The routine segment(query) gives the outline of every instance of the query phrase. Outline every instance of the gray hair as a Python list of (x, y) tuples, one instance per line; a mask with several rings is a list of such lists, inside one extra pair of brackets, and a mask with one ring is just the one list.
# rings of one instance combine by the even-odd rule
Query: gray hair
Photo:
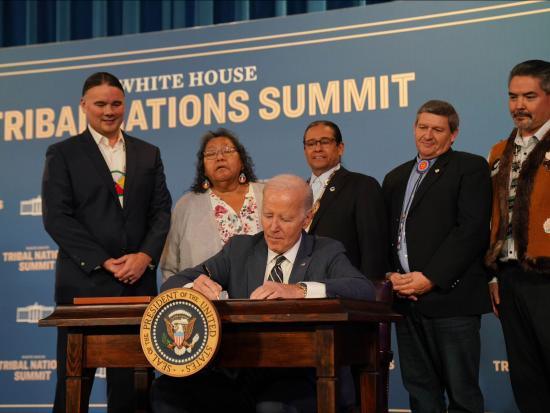
[(263, 189), (264, 195), (268, 190), (291, 191), (297, 193), (303, 197), (304, 209), (304, 213), (306, 213), (312, 208), (313, 202), (313, 194), (311, 188), (304, 179), (298, 176), (290, 174), (280, 174), (268, 180)]

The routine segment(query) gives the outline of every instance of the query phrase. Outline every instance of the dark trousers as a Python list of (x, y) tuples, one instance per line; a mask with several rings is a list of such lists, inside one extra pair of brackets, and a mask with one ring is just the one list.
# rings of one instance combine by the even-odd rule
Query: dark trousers
[[(418, 313), (413, 304), (410, 312), (403, 320), (396, 322), (396, 330), (401, 372), (404, 385), (409, 394), (410, 406), (413, 413), (450, 413), (463, 412), (482, 413), (485, 406), (479, 384), (480, 344), (480, 316), (462, 316), (443, 318), (428, 318)], [(448, 403), (444, 400), (446, 392)]]
[[(107, 395), (108, 413), (134, 413), (134, 378), (132, 369), (107, 369)], [(58, 328), (57, 347), (57, 378), (56, 389), (53, 413), (66, 413), (66, 362), (67, 340), (67, 328)], [(89, 389), (91, 391), (95, 373), (95, 369), (88, 369), (87, 373), (87, 377), (90, 382)], [(82, 396), (87, 398), (90, 394)]]
[(175, 378), (163, 375), (156, 379), (153, 383), (151, 395), (151, 402), (154, 413), (208, 413), (231, 412), (245, 413), (249, 412), (264, 413), (316, 413), (316, 391), (315, 377), (311, 369), (243, 369), (239, 370), (221, 369), (207, 369), (187, 378)]
[(500, 300), (499, 313), (505, 340), (509, 363), (510, 377), (516, 403), (522, 413), (539, 413), (548, 412), (550, 408), (550, 275), (524, 271), (518, 264), (501, 264), (498, 273)]

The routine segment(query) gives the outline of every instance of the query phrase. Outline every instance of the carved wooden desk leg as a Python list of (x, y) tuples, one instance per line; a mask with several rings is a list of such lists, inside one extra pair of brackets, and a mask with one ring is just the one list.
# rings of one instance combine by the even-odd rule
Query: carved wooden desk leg
[(376, 413), (388, 413), (389, 383), (389, 367), (394, 355), (391, 350), (381, 349), (378, 352), (379, 357), (377, 366), (378, 366), (377, 372), (369, 374), (369, 380), (374, 380), (375, 389), (371, 390), (376, 392), (377, 398), (375, 403), (376, 407)]
[(333, 327), (318, 327), (316, 333), (317, 375), (317, 413), (336, 413), (337, 400), (335, 354), (335, 333)]
[(388, 329), (390, 325), (382, 326), (381, 322), (377, 329), (374, 330), (375, 334), (372, 339), (373, 346), (369, 348), (370, 354), (369, 359), (371, 362), (366, 366), (362, 366), (360, 377), (361, 407), (361, 413), (387, 413), (388, 387), (388, 374), (389, 364), (391, 360), (390, 339)]
[(378, 385), (379, 382), (378, 373), (364, 369), (361, 372), (360, 378), (361, 400), (361, 413), (382, 413), (377, 410), (377, 397), (379, 392)]
[(361, 375), (361, 413), (388, 413), (389, 374), (389, 367), (394, 355), (391, 350), (391, 325), (388, 323), (379, 323), (376, 340), (378, 345), (375, 351), (375, 358), (374, 369), (363, 368)]
[(68, 333), (67, 344), (66, 389), (66, 413), (88, 413), (88, 404), (90, 392), (90, 380), (88, 376), (84, 374), (83, 360), (84, 348), (84, 336), (80, 333)]

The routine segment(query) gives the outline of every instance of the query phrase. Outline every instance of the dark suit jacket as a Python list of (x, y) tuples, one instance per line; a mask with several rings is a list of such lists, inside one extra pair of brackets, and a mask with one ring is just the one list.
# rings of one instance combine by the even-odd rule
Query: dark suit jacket
[[(426, 316), (443, 317), (479, 314), (491, 311), (488, 290), (488, 276), (481, 261), (488, 244), (491, 201), (491, 188), (490, 175), (487, 163), (481, 156), (450, 150), (438, 158), (420, 185), (411, 204), (406, 225), (406, 237), (410, 271), (420, 271), (436, 285), (431, 292), (419, 297), (417, 308)], [(412, 160), (399, 166), (386, 175), (383, 185), (383, 191), (390, 219), (391, 253), (392, 271), (402, 272), (396, 250), (399, 221), (408, 179), (416, 161)], [(411, 301), (398, 299), (395, 305), (400, 310), (406, 312)]]
[(320, 201), (320, 206), (313, 220), (308, 232), (312, 234), (333, 238), (343, 243), (348, 257), (354, 266), (371, 279), (380, 278), (388, 271), (387, 250), (388, 243), (387, 222), (383, 198), (380, 186), (374, 178), (361, 174), (349, 171), (341, 167), (334, 175), (327, 186)]
[[(264, 283), (268, 252), (263, 231), (255, 235), (241, 235), (233, 236), (220, 252), (196, 267), (187, 269), (171, 277), (162, 285), (161, 289), (179, 288), (192, 281), (205, 271), (203, 265), (207, 267), (211, 274), (212, 278), (228, 291), (230, 298), (248, 298), (255, 289)], [(304, 231), (296, 259), (289, 280), (290, 284), (306, 281), (322, 282), (326, 284), (327, 297), (339, 297), (374, 300), (374, 288), (371, 282), (362, 275), (349, 261), (345, 255), (345, 251), (341, 243), (328, 238), (307, 235)]]
[(119, 203), (110, 171), (91, 133), (87, 130), (83, 133), (48, 147), (42, 185), (43, 219), (46, 230), (59, 246), (56, 270), (55, 298), (57, 303), (71, 303), (74, 296), (156, 295), (156, 270), (148, 269), (137, 283), (130, 285), (121, 283), (100, 265), (109, 258), (117, 258), (128, 253), (143, 252), (152, 257), (154, 265), (158, 262), (169, 227), (171, 199), (165, 183), (165, 178), (159, 148), (124, 134), (126, 150), (126, 172), (124, 208)]

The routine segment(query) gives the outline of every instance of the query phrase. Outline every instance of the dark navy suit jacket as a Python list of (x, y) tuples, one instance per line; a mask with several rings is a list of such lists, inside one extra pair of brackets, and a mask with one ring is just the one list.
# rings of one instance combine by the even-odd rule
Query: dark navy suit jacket
[(314, 217), (309, 229), (308, 233), (333, 238), (343, 243), (351, 263), (370, 279), (383, 278), (388, 269), (388, 241), (386, 213), (381, 188), (377, 181), (372, 177), (358, 173), (349, 171), (341, 166), (329, 182), (320, 200), (319, 208)]
[[(249, 298), (252, 292), (264, 283), (268, 251), (263, 232), (253, 235), (238, 235), (231, 238), (221, 251), (198, 266), (184, 270), (168, 279), (162, 286), (162, 290), (182, 287), (205, 272), (203, 264), (208, 268), (214, 281), (218, 282), (229, 294), (229, 298)], [(322, 282), (326, 284), (327, 297), (332, 298), (338, 297), (373, 300), (375, 296), (374, 288), (371, 282), (352, 265), (346, 256), (344, 247), (340, 242), (327, 238), (310, 235), (303, 232), (301, 242), (289, 280), (290, 284), (306, 281)]]
[(100, 266), (107, 258), (117, 258), (128, 253), (143, 252), (151, 256), (154, 264), (158, 263), (170, 224), (171, 198), (166, 186), (164, 172), (159, 149), (151, 144), (124, 134), (126, 153), (126, 171), (124, 207), (120, 205), (109, 168), (90, 132), (87, 128), (84, 133), (52, 145), (48, 148), (42, 185), (43, 219), (46, 230), (59, 246), (59, 252), (56, 264), (55, 298), (57, 303), (71, 303), (74, 296), (156, 295), (156, 270), (148, 269), (137, 283), (131, 285), (120, 282)]

